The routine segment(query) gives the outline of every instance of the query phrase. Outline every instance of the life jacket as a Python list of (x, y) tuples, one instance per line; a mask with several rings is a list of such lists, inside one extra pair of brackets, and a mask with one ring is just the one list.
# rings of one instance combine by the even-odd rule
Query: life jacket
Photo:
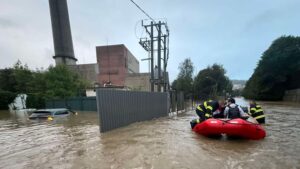
[(238, 105), (234, 104), (236, 105), (234, 107), (230, 107), (230, 106), (231, 105), (227, 106), (229, 108), (228, 113), (228, 115), (227, 115), (229, 119), (240, 118), (241, 117), (240, 112)]
[(211, 100), (207, 100), (209, 101), (202, 102), (204, 103), (200, 105), (196, 108), (200, 111), (204, 112), (205, 117), (207, 118), (211, 118), (212, 116), (212, 112), (213, 112), (217, 110), (219, 106), (218, 102)]
[(261, 107), (262, 106), (260, 106), (256, 104), (257, 105), (250, 105), (250, 114), (253, 118), (258, 119), (266, 118), (265, 117), (264, 113), (263, 111)]

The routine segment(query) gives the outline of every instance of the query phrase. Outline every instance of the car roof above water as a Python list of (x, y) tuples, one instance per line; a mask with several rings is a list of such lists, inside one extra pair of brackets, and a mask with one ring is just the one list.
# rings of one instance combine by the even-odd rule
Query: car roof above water
[(33, 112), (33, 113), (46, 112), (51, 112), (52, 113), (66, 111), (70, 111), (68, 109), (64, 108), (56, 108), (54, 109), (40, 109)]

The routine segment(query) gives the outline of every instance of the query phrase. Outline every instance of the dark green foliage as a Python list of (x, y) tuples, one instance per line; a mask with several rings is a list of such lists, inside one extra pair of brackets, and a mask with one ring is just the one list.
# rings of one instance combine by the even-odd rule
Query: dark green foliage
[(205, 69), (201, 70), (193, 80), (193, 71), (194, 69), (193, 64), (189, 58), (184, 60), (179, 66), (180, 72), (177, 78), (173, 81), (172, 85), (172, 89), (179, 91), (184, 91), (185, 97), (186, 98), (194, 97), (196, 99), (202, 99), (213, 98), (224, 95), (228, 92), (230, 93), (232, 90), (232, 84), (228, 77), (224, 75), (227, 73), (221, 65), (215, 64), (213, 66), (209, 66)]
[(2, 89), (4, 91), (8, 91), (16, 93), (27, 93), (34, 87), (30, 84), (33, 80), (33, 73), (32, 71), (28, 69), (27, 65), (25, 65), (23, 66), (19, 60), (13, 67), (14, 68), (8, 68), (0, 70), (0, 89)]
[(34, 87), (30, 84), (33, 80), (33, 72), (30, 70), (29, 70), (27, 65), (25, 65), (23, 66), (19, 60), (14, 66), (14, 71), (13, 69), (15, 81), (16, 82), (14, 86), (15, 87), (15, 91), (19, 93), (26, 93), (30, 92), (30, 89)]
[(14, 74), (14, 69), (10, 68), (8, 68), (0, 70), (0, 89), (4, 91), (7, 91), (16, 92), (16, 87), (15, 89), (16, 84), (16, 80)]
[(81, 94), (81, 90), (85, 88), (86, 84), (85, 82), (80, 79), (78, 74), (71, 72), (66, 66), (60, 65), (55, 67), (50, 67), (48, 72), (45, 73), (45, 77), (46, 89), (45, 91), (47, 98), (64, 98), (78, 96)]
[(177, 83), (177, 79), (176, 79), (172, 82), (171, 87), (173, 90), (176, 90)]
[(172, 89), (179, 91), (183, 91), (186, 98), (190, 96), (188, 95), (191, 95), (193, 91), (193, 75), (194, 67), (192, 62), (190, 58), (186, 58), (179, 66), (179, 69), (180, 71), (176, 80), (173, 81), (172, 85)]
[(288, 75), (287, 80), (288, 78), (287, 84), (287, 88), (288, 90), (300, 88), (300, 77), (299, 79), (300, 75), (300, 69), (299, 71), (291, 72), (292, 73)]
[(45, 99), (57, 99), (78, 96), (83, 96), (83, 91), (87, 85), (87, 83), (81, 79), (78, 75), (70, 70), (65, 66), (61, 65), (54, 67), (50, 66), (47, 71), (30, 71), (26, 65), (23, 66), (19, 60), (13, 68), (9, 68), (0, 70), (0, 109), (7, 109), (7, 104), (12, 102), (17, 95), (18, 94), (27, 94), (28, 96), (26, 103), (28, 108), (43, 108), (45, 105)]
[(269, 48), (263, 54), (253, 74), (247, 83), (245, 88), (243, 94), (246, 98), (261, 100), (282, 100), (285, 90), (290, 89), (299, 88), (300, 86), (299, 78), (300, 68), (300, 37), (287, 36), (283, 36), (275, 40)]
[(224, 94), (232, 91), (232, 84), (228, 77), (224, 75), (226, 74), (226, 72), (222, 65), (214, 64), (213, 66), (209, 66), (205, 69), (201, 70), (195, 78), (194, 82), (194, 86), (196, 97), (196, 99), (205, 99), (214, 97), (222, 95), (226, 95)]
[(35, 93), (37, 94), (28, 94), (27, 97), (26, 102), (26, 106), (29, 108), (36, 108), (38, 109), (43, 108), (45, 107), (45, 103), (46, 99), (45, 100), (45, 95), (44, 95), (40, 93)]
[(9, 91), (4, 91), (0, 89), (0, 110), (4, 110), (6, 109), (7, 111), (8, 107), (8, 104), (12, 103), (17, 95), (17, 94), (14, 93)]

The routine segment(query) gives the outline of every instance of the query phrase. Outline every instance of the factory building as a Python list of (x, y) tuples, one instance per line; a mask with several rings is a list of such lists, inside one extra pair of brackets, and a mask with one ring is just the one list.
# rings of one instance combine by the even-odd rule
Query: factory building
[(120, 86), (120, 87), (125, 86), (125, 81), (128, 74), (137, 73), (139, 73), (139, 62), (133, 55), (126, 47), (125, 45), (121, 44), (117, 45), (99, 46), (96, 47), (97, 61), (99, 68), (99, 73), (97, 78), (98, 82), (101, 86), (107, 85)]
[(62, 64), (68, 66), (72, 71), (76, 72), (85, 80), (90, 83), (90, 92), (94, 92), (94, 86), (107, 87), (117, 87), (131, 90), (150, 91), (150, 73), (140, 73), (139, 68), (139, 62), (129, 50), (122, 44), (115, 45), (97, 46), (96, 49), (96, 55), (97, 63), (87, 64), (76, 64), (77, 60), (74, 53), (72, 39), (71, 28), (68, 11), (67, 0), (49, 0), (50, 11), (52, 27), (54, 49), (55, 55), (52, 57), (55, 59), (56, 65)]

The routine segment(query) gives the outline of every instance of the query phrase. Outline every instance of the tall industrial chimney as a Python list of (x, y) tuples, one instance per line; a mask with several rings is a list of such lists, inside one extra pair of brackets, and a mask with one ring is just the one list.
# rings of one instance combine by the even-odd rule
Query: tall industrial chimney
[(52, 57), (55, 59), (56, 65), (60, 64), (71, 65), (76, 65), (77, 60), (74, 55), (73, 45), (71, 31), (69, 17), (68, 11), (67, 0), (49, 0), (50, 12), (51, 16), (52, 28), (54, 46), (55, 52), (55, 56)]

